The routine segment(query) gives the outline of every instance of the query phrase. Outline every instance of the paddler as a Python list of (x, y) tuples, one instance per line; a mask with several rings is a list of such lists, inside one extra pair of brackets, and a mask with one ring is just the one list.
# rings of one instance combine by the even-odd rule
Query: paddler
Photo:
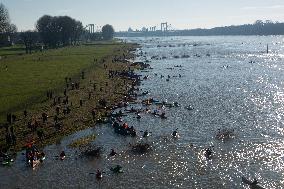
[(165, 112), (164, 112), (159, 116), (164, 119), (168, 117), (165, 116)]
[(96, 177), (97, 179), (101, 179), (102, 177), (102, 172), (98, 169), (97, 168)]
[(66, 156), (65, 152), (63, 150), (60, 154), (60, 159), (63, 160)]
[(172, 135), (173, 137), (177, 137), (177, 130), (173, 131)]
[(111, 149), (110, 156), (115, 156), (117, 153), (113, 150), (115, 149)]
[(143, 135), (143, 137), (148, 137), (149, 136), (149, 132), (146, 130)]

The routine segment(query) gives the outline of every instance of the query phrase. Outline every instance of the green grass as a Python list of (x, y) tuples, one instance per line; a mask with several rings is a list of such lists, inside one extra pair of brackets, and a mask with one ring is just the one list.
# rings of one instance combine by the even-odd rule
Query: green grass
[(50, 89), (56, 89), (63, 86), (65, 83), (65, 77), (73, 77), (80, 74), (82, 70), (88, 71), (86, 70), (94, 64), (94, 58), (99, 59), (111, 53), (115, 48), (119, 48), (119, 43), (100, 43), (98, 44), (91, 44), (72, 47), (68, 47), (40, 52), (29, 55), (24, 54), (24, 49), (19, 46), (6, 48), (0, 48), (0, 56), (3, 55), (0, 61), (0, 123), (4, 121), (6, 117), (6, 113), (16, 111), (31, 106), (31, 105), (42, 101), (45, 97), (46, 91)]
[(25, 53), (25, 49), (23, 45), (13, 45), (15, 46), (8, 47), (4, 47), (0, 48), (0, 56), (4, 57), (6, 56), (21, 55)]

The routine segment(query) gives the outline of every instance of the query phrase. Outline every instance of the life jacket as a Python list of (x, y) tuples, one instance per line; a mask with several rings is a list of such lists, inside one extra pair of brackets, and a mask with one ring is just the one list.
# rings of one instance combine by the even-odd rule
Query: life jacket
[(124, 129), (127, 129), (128, 128), (128, 124), (126, 123), (124, 123), (123, 126)]

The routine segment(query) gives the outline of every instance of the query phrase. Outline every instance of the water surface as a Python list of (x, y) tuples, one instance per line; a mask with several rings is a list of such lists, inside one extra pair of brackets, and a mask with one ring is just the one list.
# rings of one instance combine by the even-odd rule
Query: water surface
[[(135, 139), (116, 135), (110, 125), (103, 125), (83, 131), (67, 137), (60, 144), (48, 146), (45, 150), (47, 157), (46, 161), (34, 171), (26, 167), (24, 163), (24, 156), (19, 155), (13, 167), (0, 167), (0, 188), (128, 188), (237, 188), (249, 188), (241, 183), (241, 175), (251, 179), (257, 178), (265, 188), (275, 189), (284, 188), (284, 145), (283, 129), (284, 113), (284, 73), (284, 38), (280, 36), (271, 36), (267, 37), (257, 36), (245, 37), (230, 36), (226, 37), (174, 37), (152, 38), (128, 38), (127, 41), (140, 43), (143, 54), (138, 60), (151, 60), (150, 64), (153, 69), (148, 72), (137, 72), (142, 75), (149, 75), (149, 79), (142, 82), (140, 89), (144, 91), (150, 91), (149, 97), (170, 102), (177, 101), (182, 106), (165, 110), (168, 119), (164, 120), (143, 113), (141, 121), (137, 121), (132, 113), (123, 119), (139, 131), (150, 130), (152, 134), (147, 140), (153, 147), (151, 152), (141, 155), (130, 153), (128, 144), (140, 141), (140, 136)], [(75, 151), (66, 147), (72, 140), (93, 133), (99, 134), (94, 144), (104, 146), (104, 154), (102, 158), (94, 159), (79, 158)], [(219, 141), (214, 137), (219, 128), (234, 129), (236, 138), (225, 141)], [(209, 161), (204, 158), (203, 154), (205, 147), (214, 146), (214, 158)], [(109, 167), (119, 164), (124, 168), (124, 173), (117, 175), (110, 172)], [(98, 167), (106, 172), (102, 181), (96, 181), (94, 173)], [(63, 161), (56, 160), (55, 156), (59, 154), (61, 150), (66, 150), (68, 157)], [(112, 147), (122, 154), (112, 158), (107, 156)], [(180, 135), (179, 139), (171, 139), (171, 132), (177, 128)], [(184, 107), (190, 104), (194, 107), (194, 111), (188, 111)], [(266, 54), (266, 44), (269, 44), (270, 53)], [(180, 64), (181, 68), (173, 67)], [(166, 81), (168, 75), (172, 78)], [(138, 107), (142, 106), (138, 104), (133, 106)], [(167, 76), (162, 79), (160, 75)], [(155, 109), (156, 105), (150, 108)]]

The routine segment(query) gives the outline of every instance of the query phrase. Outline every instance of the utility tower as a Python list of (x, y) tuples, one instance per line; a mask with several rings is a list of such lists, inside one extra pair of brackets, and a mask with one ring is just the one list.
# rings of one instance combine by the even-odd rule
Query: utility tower
[(168, 31), (168, 23), (166, 21), (165, 23), (161, 23), (161, 31), (164, 32)]
[(156, 26), (152, 26), (154, 27), (150, 27), (150, 31), (154, 32), (155, 30), (156, 32)]
[(95, 33), (95, 25), (94, 24), (90, 24), (85, 27), (88, 28), (88, 30), (90, 34)]

